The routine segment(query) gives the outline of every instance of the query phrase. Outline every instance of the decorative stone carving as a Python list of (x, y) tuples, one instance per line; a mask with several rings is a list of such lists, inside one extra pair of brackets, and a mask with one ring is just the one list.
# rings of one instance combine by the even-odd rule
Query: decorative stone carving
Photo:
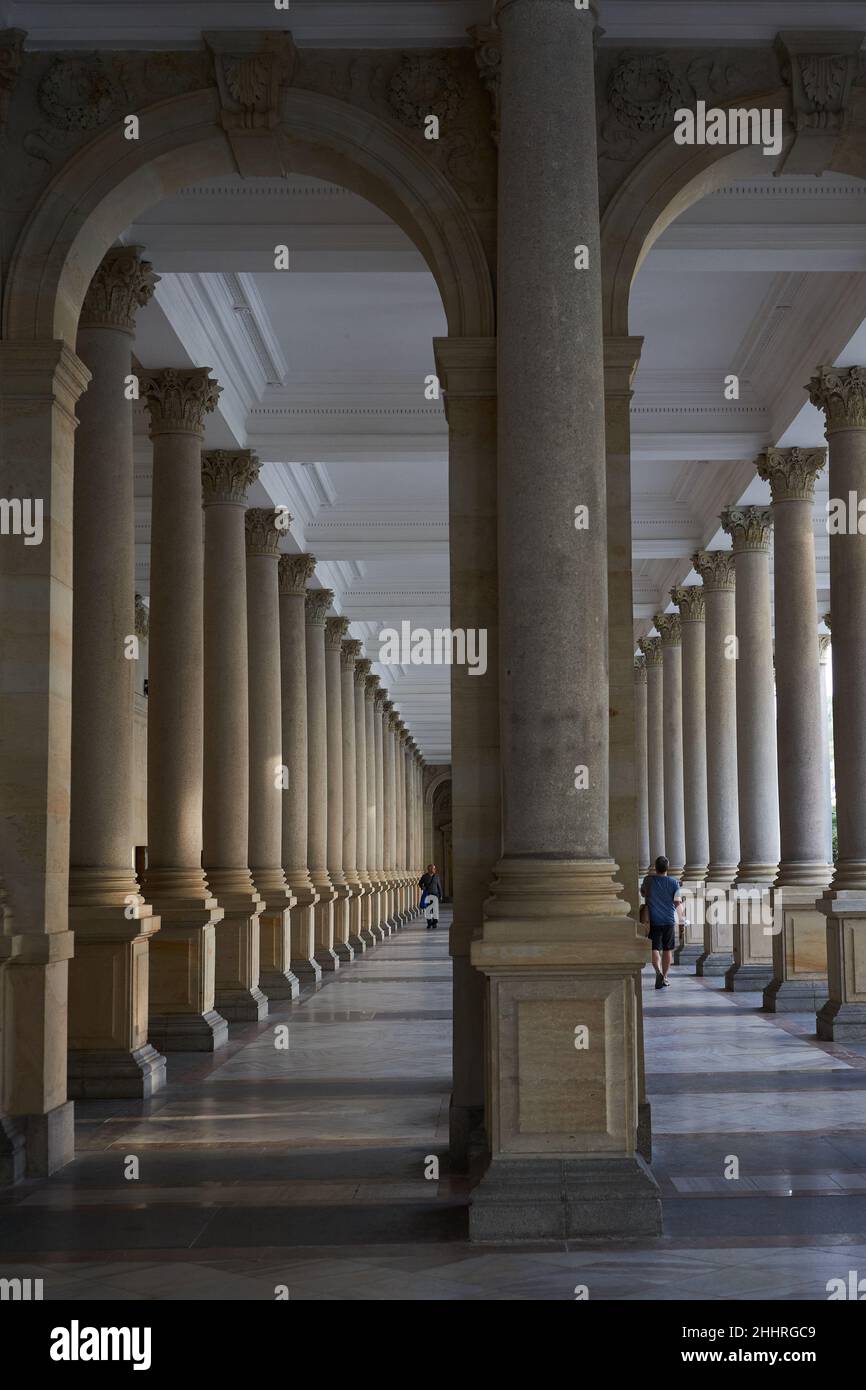
[(732, 537), (734, 553), (747, 550), (769, 551), (772, 528), (772, 514), (769, 509), (752, 506), (743, 507), (726, 507), (721, 514), (720, 518), (724, 531)]
[(379, 677), (374, 675), (367, 675), (365, 682), (367, 693), (371, 695), (374, 699), (379, 687)]
[(388, 701), (388, 692), (383, 688), (377, 688), (374, 693), (374, 702), (377, 708), (381, 708)]
[(822, 664), (826, 662), (831, 644), (831, 634), (827, 633), (818, 633), (819, 660)]
[(681, 642), (681, 621), (679, 613), (659, 613), (654, 615), (653, 622), (660, 634), (663, 646), (678, 646)]
[(361, 687), (366, 687), (366, 683), (369, 676), (372, 663), (368, 658), (360, 658), (355, 661), (354, 674), (355, 684)]
[(135, 593), (135, 600), (134, 625), (134, 632), (137, 637), (142, 640), (146, 640), (149, 635), (149, 607), (145, 605), (141, 594)]
[(671, 599), (679, 608), (681, 621), (705, 621), (705, 591), (703, 585), (686, 585), (684, 586), (674, 586), (670, 591)]
[(246, 552), (248, 556), (258, 556), (275, 557), (279, 556), (279, 544), (285, 533), (285, 525), (281, 524), (287, 515), (270, 508), (248, 508), (245, 513), (245, 526)]
[(645, 659), (645, 664), (647, 668), (662, 665), (662, 642), (660, 637), (647, 637), (639, 639), (638, 645)]
[(459, 83), (446, 57), (425, 53), (405, 53), (388, 86), (387, 99), (390, 110), (401, 123), (414, 129), (423, 129), (425, 118), (431, 114), (436, 115), (442, 124), (455, 120), (459, 114), (463, 95)]
[(253, 131), (273, 129), (279, 122), (279, 86), (291, 83), (297, 58), (297, 51), (290, 32), (238, 31), (206, 31), (202, 37), (213, 55), (214, 71), (222, 105), (221, 122), (225, 131)]
[(0, 135), (4, 134), (7, 124), (11, 96), (17, 82), (21, 67), (23, 42), (26, 37), (26, 31), (15, 28), (0, 31)]
[(250, 450), (235, 450), (215, 449), (202, 452), (202, 483), (204, 504), (221, 502), (242, 504), (245, 500), (248, 487), (258, 478), (259, 464), (257, 457)]
[(129, 246), (110, 250), (105, 256), (96, 271), (84, 298), (78, 328), (106, 327), (134, 333), (136, 310), (148, 302), (160, 277), (154, 274), (151, 263), (140, 258), (141, 247)]
[(303, 595), (307, 592), (306, 585), (315, 572), (316, 559), (313, 555), (306, 553), (281, 555), (278, 568), (279, 584), (279, 590), (281, 594), (298, 596)]
[(858, 75), (859, 54), (865, 34), (861, 32), (781, 31), (776, 40), (783, 81), (791, 87), (794, 123), (796, 138), (783, 166), (786, 173), (819, 175), (829, 166), (839, 137), (849, 125), (848, 104), (851, 88)]
[(325, 626), (327, 610), (333, 602), (334, 594), (330, 589), (306, 589), (305, 593), (306, 615), (307, 624)]
[(724, 590), (731, 591), (735, 589), (735, 571), (732, 551), (714, 551), (700, 550), (691, 556), (691, 563), (701, 577), (705, 591), (713, 591)]
[(215, 410), (222, 388), (210, 375), (211, 368), (166, 368), (154, 371), (140, 371), (139, 376), (140, 391), (147, 403), (150, 416), (150, 434), (186, 432), (201, 435), (203, 430), (204, 415)]
[(327, 617), (325, 625), (326, 631), (325, 641), (332, 648), (340, 648), (343, 640), (346, 636), (349, 626), (349, 619), (342, 615)]
[(812, 404), (824, 411), (826, 419), (825, 433), (829, 435), (836, 428), (866, 427), (866, 368), (859, 366), (844, 368), (820, 366), (807, 387)]
[(357, 660), (360, 656), (363, 649), (363, 644), (359, 639), (347, 638), (342, 641), (341, 648), (341, 667), (346, 670), (354, 672)]
[(829, 612), (823, 615), (823, 621), (828, 630), (832, 633), (831, 613)]
[(635, 683), (640, 684), (647, 684), (646, 657), (642, 654), (634, 657), (634, 675)]
[(491, 138), (498, 146), (500, 123), (501, 57), (500, 35), (498, 29), (475, 25), (468, 30), (474, 44), (475, 60), (483, 87), (490, 97), (493, 109), (493, 120), (491, 128)]
[(623, 56), (609, 78), (607, 89), (608, 104), (613, 114), (624, 126), (637, 130), (658, 130), (673, 122), (674, 112), (684, 104), (682, 82), (666, 53), (630, 53)]
[(823, 448), (809, 449), (794, 447), (785, 449), (769, 448), (757, 457), (756, 466), (758, 476), (770, 482), (772, 501), (793, 500), (810, 501), (814, 499), (816, 479), (826, 464), (827, 451)]
[(100, 54), (84, 57), (65, 54), (55, 58), (40, 84), (38, 91), (39, 106), (51, 123), (61, 129), (70, 131), (95, 129), (118, 117), (125, 103), (123, 90), (109, 70), (109, 64)]

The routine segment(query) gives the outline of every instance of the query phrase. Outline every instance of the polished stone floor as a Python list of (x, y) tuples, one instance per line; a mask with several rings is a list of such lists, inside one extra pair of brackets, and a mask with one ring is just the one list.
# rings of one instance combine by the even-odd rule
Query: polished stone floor
[[(818, 1043), (811, 1016), (760, 1014), (758, 995), (724, 993), (718, 980), (699, 980), (675, 969), (670, 989), (655, 992), (648, 970), (644, 980), (648, 1081), (654, 1133), (653, 1169), (663, 1192), (665, 1232), (658, 1240), (631, 1244), (474, 1248), (465, 1240), (469, 1181), (447, 1174), (451, 1000), (446, 911), (435, 934), (414, 923), (259, 1024), (233, 1025), (229, 1047), (213, 1056), (169, 1056), (169, 1086), (150, 1102), (90, 1102), (77, 1104), (78, 1158), (49, 1181), (26, 1183), (0, 1196), (0, 1276), (43, 1277), (46, 1300), (273, 1299), (279, 1285), (295, 1300), (573, 1300), (580, 1286), (599, 1299), (826, 1299), (827, 1280), (866, 1274), (866, 1048)], [(288, 1024), (288, 1049), (277, 1046), (280, 1024)]]

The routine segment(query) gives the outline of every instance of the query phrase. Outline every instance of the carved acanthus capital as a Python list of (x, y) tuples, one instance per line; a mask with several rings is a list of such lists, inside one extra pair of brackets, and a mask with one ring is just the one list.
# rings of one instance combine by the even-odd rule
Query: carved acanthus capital
[(349, 628), (350, 620), (342, 615), (327, 617), (326, 622), (326, 642), (329, 647), (339, 650)]
[(493, 111), (493, 119), (491, 129), (491, 138), (495, 144), (499, 144), (500, 114), (501, 67), (501, 54), (500, 31), (496, 28), (475, 25), (469, 28), (468, 32), (473, 42), (475, 54), (475, 59), (481, 81), (491, 100)]
[(746, 551), (764, 551), (769, 553), (772, 529), (772, 512), (768, 509), (755, 506), (734, 506), (725, 508), (720, 515), (723, 530), (732, 537), (733, 549), (734, 554)]
[(248, 556), (261, 556), (279, 559), (279, 545), (286, 532), (285, 519), (287, 515), (284, 511), (267, 508), (248, 508), (245, 513), (246, 552)]
[(220, 503), (242, 505), (245, 501), (248, 487), (257, 479), (259, 472), (259, 462), (255, 454), (248, 450), (215, 449), (203, 451), (201, 457), (203, 507)]
[(824, 665), (827, 662), (831, 645), (831, 633), (818, 633), (819, 662)]
[(645, 637), (638, 640), (638, 645), (645, 659), (646, 668), (662, 666), (662, 642), (660, 637)]
[(144, 602), (141, 594), (135, 593), (135, 599), (134, 622), (134, 633), (141, 640), (147, 640), (149, 636), (149, 608)]
[(374, 692), (374, 704), (377, 710), (381, 712), (383, 707), (388, 700), (388, 692), (385, 688), (379, 687)]
[(654, 615), (653, 622), (661, 637), (663, 646), (679, 646), (681, 642), (681, 621), (679, 613), (659, 613)]
[(214, 70), (222, 107), (221, 118), (222, 128), (229, 132), (271, 131), (279, 122), (279, 91), (281, 86), (291, 82), (297, 57), (297, 50), (290, 32), (229, 30), (205, 32), (202, 37), (213, 55)]
[(379, 684), (380, 678), (375, 675), (367, 675), (365, 683), (366, 689), (366, 696), (375, 703), (376, 696), (379, 691)]
[(305, 593), (306, 621), (308, 625), (325, 626), (327, 611), (333, 602), (334, 592), (329, 589), (307, 589)]
[(366, 684), (370, 671), (372, 663), (370, 659), (364, 658), (360, 658), (355, 660), (354, 677), (356, 685), (362, 688), (366, 688)]
[(684, 586), (674, 586), (670, 591), (671, 599), (679, 609), (681, 621), (705, 621), (705, 594), (703, 585), (686, 585)]
[(149, 433), (152, 438), (163, 433), (189, 433), (202, 436), (204, 427), (204, 416), (215, 409), (222, 389), (210, 375), (211, 368), (190, 368), (186, 369), (167, 368), (159, 370), (145, 370), (139, 373), (140, 391), (146, 402), (150, 421)]
[(0, 136), (5, 132), (8, 119), (10, 100), (19, 76), (22, 60), (22, 48), (27, 32), (13, 27), (0, 31)]
[(636, 684), (647, 684), (646, 657), (642, 654), (634, 657), (634, 679)]
[(140, 258), (141, 247), (126, 246), (109, 250), (96, 270), (84, 298), (78, 328), (106, 327), (133, 333), (135, 328), (135, 317), (137, 310), (149, 301), (160, 278), (153, 272), (151, 263)]
[(783, 80), (791, 89), (796, 140), (785, 158), (784, 172), (819, 175), (830, 164), (838, 137), (848, 128), (850, 90), (856, 78), (863, 32), (803, 31), (780, 32), (776, 40)]
[(830, 632), (832, 632), (831, 614), (832, 613), (828, 612), (823, 615), (823, 622)]
[(363, 648), (363, 644), (360, 640), (352, 638), (345, 638), (341, 644), (341, 669), (354, 673), (356, 662)]
[(773, 502), (789, 500), (814, 501), (816, 479), (826, 464), (827, 450), (823, 448), (769, 448), (757, 457), (756, 466), (758, 475), (770, 483)]
[(309, 553), (280, 555), (278, 571), (280, 595), (305, 596), (307, 583), (314, 573), (317, 559)]
[(856, 366), (845, 368), (820, 366), (807, 387), (812, 404), (824, 411), (826, 419), (825, 431), (828, 437), (836, 429), (866, 427), (866, 367)]
[(735, 587), (735, 569), (732, 551), (712, 551), (702, 550), (695, 553), (691, 558), (692, 565), (701, 577), (705, 592), (716, 591), (733, 591)]

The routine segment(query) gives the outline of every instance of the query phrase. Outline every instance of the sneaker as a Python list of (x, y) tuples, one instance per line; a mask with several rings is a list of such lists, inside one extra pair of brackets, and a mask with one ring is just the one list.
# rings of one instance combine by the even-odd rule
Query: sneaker
[(659, 974), (656, 979), (655, 983), (655, 987), (657, 990), (663, 988), (665, 984), (663, 976)]
[(667, 977), (662, 976), (662, 987), (670, 987), (670, 983)]
[(432, 926), (434, 930), (438, 928), (438, 919), (432, 922)]

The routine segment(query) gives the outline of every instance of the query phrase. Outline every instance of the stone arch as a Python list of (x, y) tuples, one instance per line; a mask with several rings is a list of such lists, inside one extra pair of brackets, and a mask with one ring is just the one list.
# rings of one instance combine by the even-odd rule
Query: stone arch
[[(604, 336), (626, 338), (629, 334), (629, 304), (631, 285), (646, 254), (665, 228), (692, 204), (735, 178), (771, 173), (775, 163), (757, 147), (695, 146), (676, 146), (671, 134), (651, 149), (620, 184), (609, 201), (601, 221)], [(786, 122), (785, 152), (794, 138), (790, 124), (791, 98), (789, 89), (781, 88), (771, 92), (714, 103), (722, 108), (782, 109)], [(839, 146), (831, 170), (866, 179), (866, 140), (851, 138)]]
[[(139, 215), (186, 184), (238, 172), (229, 142), (220, 124), (220, 104), (217, 89), (206, 89), (147, 106), (140, 141), (126, 142), (114, 126), (78, 150), (54, 178), (31, 213), (12, 257), (4, 299), (3, 336), (12, 339), (63, 339), (74, 349), (80, 305), (98, 263), (119, 234)], [(281, 93), (278, 137), (294, 172), (332, 179), (373, 202), (396, 221), (418, 247), (438, 283), (451, 337), (491, 336), (494, 332), (492, 279), (477, 229), (453, 185), (426, 159), (409, 136), (377, 116), (325, 95), (289, 88)]]

